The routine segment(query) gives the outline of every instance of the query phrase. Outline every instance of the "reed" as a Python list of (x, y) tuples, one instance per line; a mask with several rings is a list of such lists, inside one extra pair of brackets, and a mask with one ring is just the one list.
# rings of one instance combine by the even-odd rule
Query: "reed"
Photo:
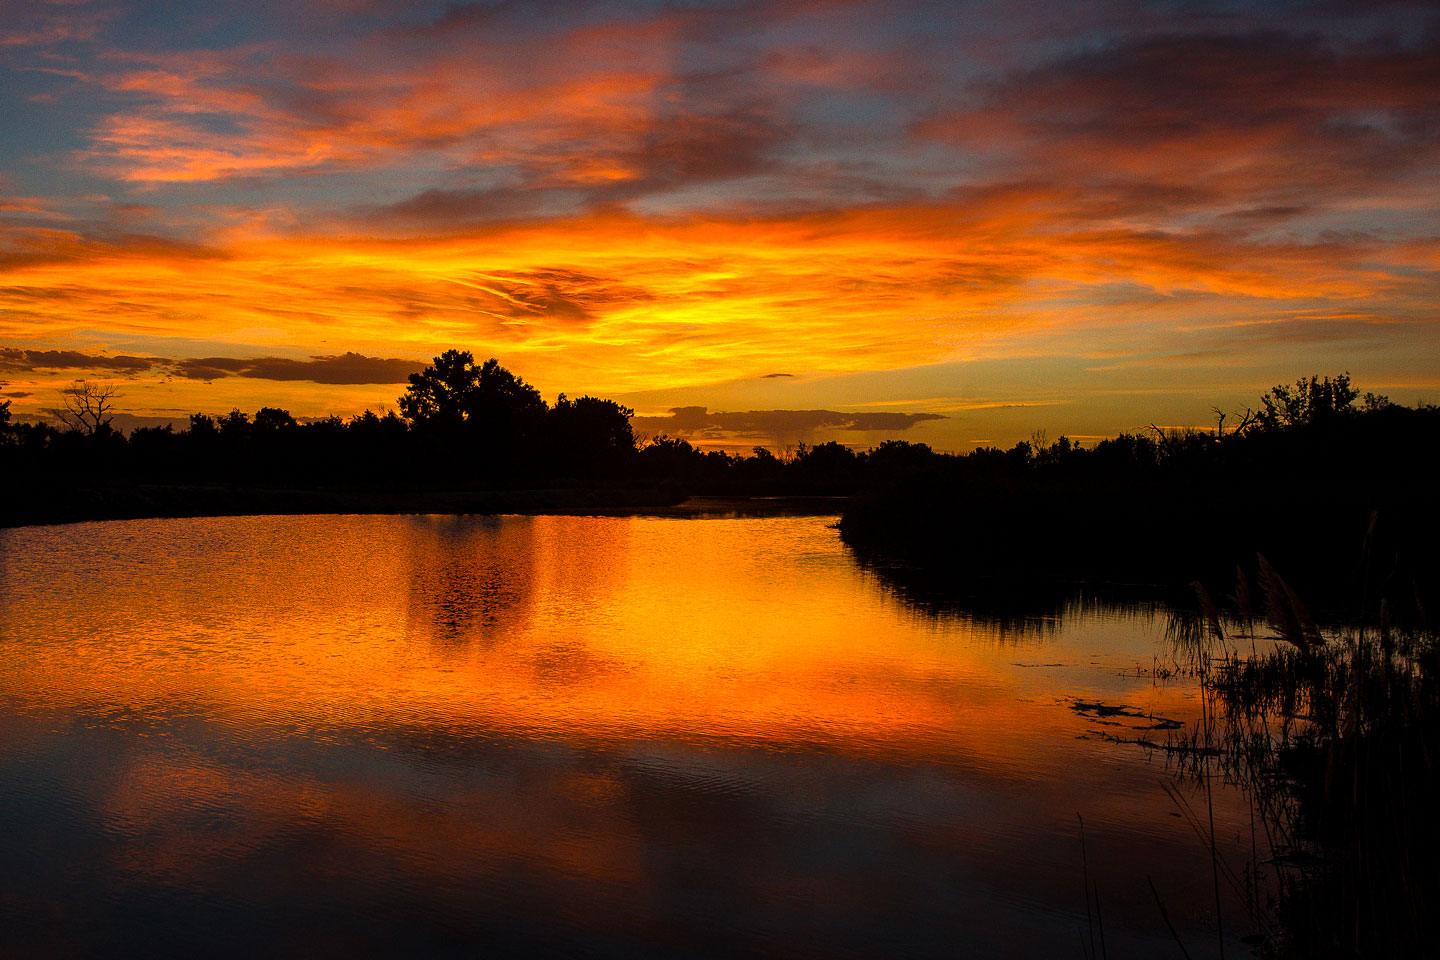
[[(1274, 957), (1402, 957), (1432, 955), (1440, 937), (1440, 819), (1440, 785), (1433, 754), (1440, 741), (1440, 636), (1422, 622), (1398, 627), (1390, 621), (1388, 600), (1378, 598), (1369, 618), (1323, 632), (1282, 576), (1261, 557), (1258, 579), (1266, 598), (1265, 622), (1272, 630), (1255, 635), (1256, 618), (1244, 572), (1240, 574), (1233, 615), (1223, 614), (1199, 585), (1192, 625), (1171, 631), (1193, 658), (1205, 705), (1202, 725), (1174, 735), (1167, 746), (1177, 771), (1203, 785), (1216, 762), (1223, 777), (1242, 788), (1251, 805), (1255, 826), (1251, 860), (1241, 872), (1217, 862), (1217, 874), (1242, 891), (1251, 910), (1259, 954)], [(1205, 811), (1181, 810), (1203, 841), (1209, 842)], [(1250, 652), (1239, 651), (1239, 639), (1250, 640)]]

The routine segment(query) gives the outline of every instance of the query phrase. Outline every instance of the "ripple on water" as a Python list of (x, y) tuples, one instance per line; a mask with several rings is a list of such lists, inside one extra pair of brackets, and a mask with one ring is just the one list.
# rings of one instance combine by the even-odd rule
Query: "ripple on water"
[[(1128, 674), (1162, 650), (1164, 627), (1153, 610), (1077, 607), (1040, 626), (914, 607), (852, 561), (826, 517), (696, 520), (618, 518), (352, 516), (133, 521), (0, 531), (0, 805), (10, 827), (0, 839), (0, 901), (16, 917), (67, 916), (63, 929), (37, 919), (7, 926), (0, 949), (81, 953), (104, 946), (135, 951), (158, 935), (181, 950), (220, 939), (239, 955), (271, 944), (398, 954), (435, 944), (505, 944), (621, 955), (770, 952), (838, 955), (935, 954), (957, 947), (1068, 955), (1085, 920), (1077, 812), (1085, 817), (1089, 869), (1104, 893), (1110, 946), (1138, 954), (1168, 939), (1145, 885), (1149, 875), (1175, 904), (1195, 903), (1209, 885), (1209, 856), (1174, 811), (1155, 752), (1094, 737), (1100, 714), (1071, 709), (1078, 699), (1188, 720), (1195, 710), (1191, 689)], [(1242, 860), (1244, 812), (1221, 790), (1216, 813), (1222, 847)], [(1193, 950), (1213, 939), (1199, 910), (1171, 909)]]

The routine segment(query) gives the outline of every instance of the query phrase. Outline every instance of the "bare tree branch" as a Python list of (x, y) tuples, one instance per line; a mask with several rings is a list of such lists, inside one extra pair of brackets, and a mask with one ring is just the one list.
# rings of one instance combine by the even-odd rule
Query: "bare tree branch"
[(89, 435), (94, 435), (108, 429), (113, 417), (114, 401), (121, 396), (119, 388), (112, 384), (97, 384), (84, 380), (78, 380), (60, 391), (64, 408), (51, 411), (70, 429)]

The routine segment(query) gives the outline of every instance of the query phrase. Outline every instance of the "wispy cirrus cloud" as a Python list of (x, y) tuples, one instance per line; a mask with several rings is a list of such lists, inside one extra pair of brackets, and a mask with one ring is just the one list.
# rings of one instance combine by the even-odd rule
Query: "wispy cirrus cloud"
[(57, 44), (92, 41), (99, 37), (106, 24), (114, 19), (115, 11), (107, 4), (76, 0), (5, 0), (0, 6), (0, 48), (9, 47), (49, 48)]
[[(1089, 202), (1080, 191), (1031, 186), (966, 192), (942, 204), (758, 219), (680, 221), (612, 214), (553, 223), (513, 223), (428, 238), (235, 237), (219, 257), (139, 242), (130, 248), (75, 236), (34, 238), (9, 248), (9, 269), (0, 285), (0, 336), (24, 329), (58, 338), (100, 328), (171, 337), (228, 332), (275, 337), (289, 349), (328, 340), (337, 329), (360, 341), (403, 344), (403, 353), (424, 356), (458, 343), (499, 355), (544, 383), (612, 390), (762, 376), (780, 367), (835, 372), (1058, 347), (1102, 354), (1208, 331), (1214, 341), (1248, 342), (1250, 326), (1262, 324), (1281, 340), (1318, 310), (1332, 316), (1331, 337), (1420, 316), (1436, 296), (1437, 274), (1414, 265), (1425, 245), (1401, 249), (1370, 235), (1260, 242), (1212, 230), (1172, 233), (1072, 220), (1063, 230), (1051, 215)], [(1117, 300), (1118, 281), (1132, 291)]]
[[(621, 183), (665, 185), (755, 171), (767, 146), (787, 139), (760, 82), (729, 71), (682, 73), (673, 65), (686, 17), (631, 17), (600, 25), (560, 15), (552, 29), (511, 34), (467, 25), (418, 32), (388, 30), (358, 39), (346, 55), (309, 53), (279, 42), (218, 50), (118, 54), (86, 77), (125, 103), (95, 126), (83, 158), (122, 180), (145, 183), (198, 182), (395, 166), (427, 154), (449, 169), (495, 168), (506, 185), (537, 189), (614, 189)], [(506, 18), (502, 7), (486, 20)]]

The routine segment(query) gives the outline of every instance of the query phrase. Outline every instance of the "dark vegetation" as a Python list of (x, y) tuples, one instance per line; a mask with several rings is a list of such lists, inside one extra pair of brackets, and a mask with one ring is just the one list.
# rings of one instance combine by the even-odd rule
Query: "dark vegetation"
[[(1195, 580), (1233, 580), (1236, 558), (1245, 558), (1250, 577), (1258, 576), (1255, 557), (1263, 553), (1303, 596), (1315, 598), (1319, 613), (1345, 614), (1354, 609), (1360, 591), (1386, 589), (1395, 619), (1414, 620), (1436, 581), (1440, 512), (1433, 492), (1440, 435), (1440, 407), (1407, 408), (1372, 394), (1361, 400), (1346, 375), (1273, 388), (1229, 430), (1221, 417), (1214, 431), (1163, 431), (1122, 435), (1085, 450), (1062, 438), (1050, 445), (1022, 443), (1008, 450), (982, 449), (958, 458), (912, 453), (916, 466), (853, 505), (842, 518), (841, 534), (865, 561), (891, 570), (894, 577), (918, 595), (934, 584), (978, 583), (988, 577), (1029, 583), (1078, 579), (1171, 586)], [(1358, 546), (1368, 536), (1370, 564), (1362, 577)]]
[[(986, 602), (1019, 597), (1025, 610), (1074, 590), (1077, 577), (1104, 595), (1133, 599), (1136, 583), (1168, 591), (1189, 580), (1197, 605), (1184, 631), (1205, 706), (1202, 722), (1166, 745), (1182, 776), (1195, 779), (1208, 806), (1213, 777), (1237, 786), (1252, 803), (1254, 843), (1248, 864), (1225, 864), (1215, 845), (1211, 813), (1173, 790), (1178, 809), (1213, 850), (1216, 926), (1248, 929), (1256, 954), (1277, 959), (1433, 956), (1440, 941), (1440, 780), (1440, 640), (1434, 620), (1439, 534), (1435, 485), (1440, 408), (1404, 408), (1375, 395), (1360, 396), (1345, 375), (1275, 387), (1230, 430), (1166, 432), (1121, 436), (1084, 451), (1065, 441), (937, 459), (850, 507), (841, 532), (859, 555), (921, 606), (984, 612)], [(1250, 916), (1222, 918), (1220, 889), (1228, 885), (1242, 896)]]
[(286, 410), (265, 406), (251, 415), (236, 409), (223, 416), (192, 415), (187, 430), (147, 426), (127, 435), (110, 427), (120, 396), (113, 387), (79, 382), (62, 392), (63, 407), (52, 411), (61, 424), (11, 422), (7, 405), (0, 406), (0, 523), (16, 524), (143, 516), (307, 512), (473, 512), (643, 508), (677, 503), (690, 495), (735, 496), (845, 495), (868, 486), (870, 477), (894, 477), (934, 458), (927, 446), (891, 442), (859, 455), (837, 442), (806, 448), (782, 459), (763, 447), (746, 457), (700, 450), (682, 438), (636, 438), (629, 421), (632, 411), (613, 401), (586, 396), (546, 403), (536, 389), (492, 359), (477, 365), (469, 352), (451, 350), (414, 376), (394, 411), (300, 422)]
[[(1219, 775), (1239, 787), (1251, 802), (1255, 837), (1253, 859), (1242, 868), (1217, 863), (1217, 886), (1222, 875), (1246, 898), (1258, 954), (1276, 958), (1405, 957), (1433, 955), (1440, 938), (1440, 825), (1434, 813), (1440, 806), (1440, 637), (1421, 608), (1415, 624), (1395, 625), (1386, 588), (1357, 593), (1358, 607), (1345, 627), (1328, 631), (1318, 626), (1294, 589), (1264, 560), (1260, 581), (1252, 587), (1242, 572), (1228, 600), (1217, 605), (1206, 586), (1195, 584), (1200, 609), (1191, 622), (1192, 650), (1207, 710), (1202, 724), (1169, 747), (1184, 773), (1206, 784)], [(1363, 574), (1374, 559), (1370, 537), (1355, 551)]]
[(191, 417), (188, 429), (141, 428), (128, 435), (109, 427), (118, 397), (113, 387), (77, 383), (63, 393), (62, 424), (13, 423), (0, 405), (0, 522), (13, 524), (113, 517), (225, 513), (419, 510), (429, 512), (655, 507), (691, 496), (848, 496), (841, 533), (861, 558), (909, 585), (979, 583), (986, 577), (1007, 578), (1033, 592), (1040, 580), (1167, 584), (1229, 572), (1234, 558), (1265, 553), (1308, 596), (1334, 597), (1355, 582), (1353, 564), (1332, 560), (1334, 543), (1359, 540), (1376, 510), (1374, 576), (1434, 583), (1437, 508), (1431, 490), (1440, 408), (1407, 408), (1369, 394), (1362, 401), (1346, 375), (1274, 388), (1227, 430), (1223, 416), (1214, 431), (1162, 431), (1123, 434), (1087, 450), (1062, 438), (958, 455), (938, 454), (925, 445), (891, 440), (861, 453), (833, 441), (780, 456), (760, 447), (750, 457), (700, 451), (683, 438), (634, 436), (627, 409), (612, 400), (561, 395), (553, 404), (493, 359), (477, 365), (469, 353), (450, 350), (412, 379), (395, 412), (299, 422), (282, 408)]

